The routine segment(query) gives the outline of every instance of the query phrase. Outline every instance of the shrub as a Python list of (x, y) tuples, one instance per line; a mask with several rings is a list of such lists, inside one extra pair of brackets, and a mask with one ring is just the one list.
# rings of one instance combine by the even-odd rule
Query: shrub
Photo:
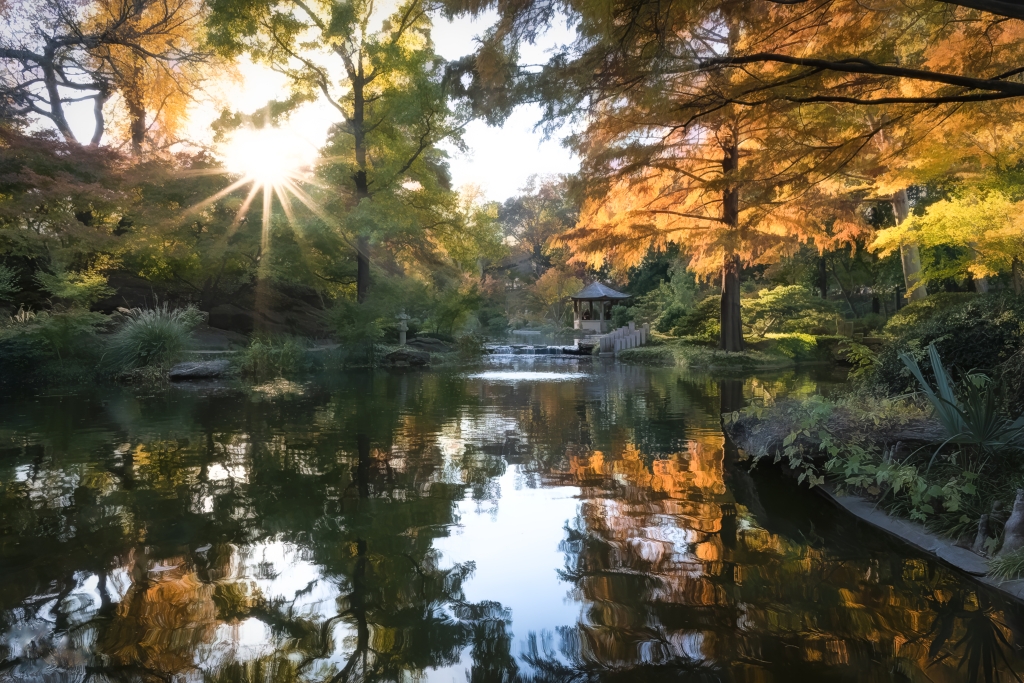
[(305, 345), (299, 340), (292, 337), (279, 337), (259, 336), (252, 339), (240, 356), (239, 368), (243, 375), (259, 380), (296, 375), (310, 368), (310, 360)]
[(96, 302), (114, 293), (113, 289), (108, 286), (106, 277), (95, 270), (90, 270), (75, 272), (69, 272), (61, 269), (51, 274), (40, 270), (34, 277), (42, 289), (58, 300), (74, 307), (87, 308)]
[(19, 276), (19, 272), (15, 269), (0, 264), (0, 301), (10, 300), (12, 296), (21, 290), (18, 284)]
[(620, 362), (637, 365), (676, 365), (676, 357), (673, 348), (669, 346), (661, 345), (663, 346), (653, 346), (639, 347), (628, 349), (621, 351), (617, 354), (617, 358)]
[(653, 327), (657, 331), (663, 333), (670, 333), (677, 327), (685, 324), (686, 318), (693, 309), (680, 303), (673, 303), (664, 310), (655, 321)]
[(96, 331), (106, 321), (104, 316), (81, 309), (73, 309), (36, 313), (22, 309), (0, 328), (0, 372), (5, 382), (18, 382), (33, 377), (49, 381), (87, 381), (95, 377), (95, 364), (97, 350)]
[(617, 304), (611, 307), (611, 324), (613, 329), (615, 329), (627, 326), (630, 321), (634, 320), (634, 314), (631, 307), (619, 304)]
[(744, 300), (742, 309), (744, 322), (755, 336), (763, 336), (773, 333), (783, 332), (798, 333), (826, 333), (834, 330), (834, 323), (839, 311), (834, 304), (817, 296), (809, 289), (800, 285), (784, 285), (769, 289), (760, 289), (757, 298)]
[(813, 335), (798, 333), (782, 334), (770, 333), (765, 336), (772, 341), (766, 350), (777, 353), (798, 362), (804, 362), (822, 360), (817, 341)]
[(95, 335), (98, 329), (106, 320), (103, 315), (77, 308), (37, 314), (28, 324), (29, 332), (41, 341), (45, 349), (54, 355), (60, 363), (67, 359), (89, 353), (94, 345)]
[(671, 331), (675, 336), (689, 336), (698, 341), (716, 341), (720, 335), (720, 319), (721, 297), (716, 295), (707, 297), (697, 303), (695, 307), (689, 311), (685, 317), (680, 318)]
[(149, 309), (121, 309), (122, 320), (109, 341), (105, 355), (116, 371), (123, 372), (149, 366), (166, 366), (175, 361), (187, 346), (193, 329), (203, 321), (203, 314), (193, 305), (178, 309), (170, 309), (166, 302), (161, 306)]
[(977, 294), (965, 293), (936, 293), (922, 300), (911, 302), (892, 316), (883, 329), (885, 334), (895, 337), (903, 336), (942, 312), (969, 302), (977, 298)]
[(484, 340), (480, 335), (467, 334), (457, 338), (455, 341), (457, 350), (459, 356), (465, 358), (476, 358), (482, 356), (484, 352)]
[(934, 380), (934, 373), (925, 352), (928, 344), (934, 344), (954, 379), (960, 379), (969, 372), (983, 372), (994, 376), (1000, 372), (1000, 366), (1017, 352), (1024, 337), (1024, 305), (1013, 299), (997, 295), (936, 295), (936, 302), (926, 306), (927, 300), (909, 306), (886, 327), (887, 341), (879, 352), (871, 378), (877, 388), (891, 395), (916, 390), (916, 382), (900, 358), (901, 353), (907, 352), (920, 363), (923, 375), (929, 381)]

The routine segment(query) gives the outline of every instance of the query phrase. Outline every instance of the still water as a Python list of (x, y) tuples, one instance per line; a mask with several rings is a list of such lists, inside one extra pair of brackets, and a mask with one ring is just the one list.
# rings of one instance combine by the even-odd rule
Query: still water
[(185, 388), (147, 397), (124, 391), (7, 399), (0, 408), (0, 681), (333, 681), (1005, 681), (1024, 671), (1017, 645), (1024, 642), (1024, 610), (839, 513), (813, 494), (768, 471), (752, 471), (724, 441), (717, 416), (723, 403), (820, 391), (817, 381), (797, 374), (739, 381), (690, 376), (678, 370), (629, 368), (581, 359), (516, 357), (469, 371), (355, 373), (302, 384)]

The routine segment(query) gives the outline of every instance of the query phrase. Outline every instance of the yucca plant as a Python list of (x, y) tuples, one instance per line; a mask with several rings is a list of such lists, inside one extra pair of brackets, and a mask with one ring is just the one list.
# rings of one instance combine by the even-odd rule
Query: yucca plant
[(123, 320), (110, 339), (107, 354), (118, 371), (128, 371), (146, 366), (171, 364), (187, 347), (192, 329), (202, 321), (203, 315), (194, 305), (172, 310), (165, 301), (161, 306), (149, 309), (121, 309)]
[(935, 390), (926, 380), (915, 358), (906, 352), (899, 354), (900, 359), (915, 377), (933, 409), (936, 416), (948, 437), (934, 453), (929, 463), (929, 468), (941, 450), (948, 444), (977, 447), (989, 454), (1009, 449), (1024, 450), (1024, 415), (1013, 420), (1001, 410), (999, 397), (992, 382), (982, 375), (970, 375), (963, 384), (960, 398), (956, 394), (953, 383), (943, 365), (934, 344), (929, 344), (927, 351), (936, 381)]

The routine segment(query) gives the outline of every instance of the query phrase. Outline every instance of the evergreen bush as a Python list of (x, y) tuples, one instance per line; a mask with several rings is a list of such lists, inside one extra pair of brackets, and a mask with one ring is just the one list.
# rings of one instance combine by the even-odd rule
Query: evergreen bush
[(905, 351), (918, 361), (925, 379), (932, 381), (935, 375), (926, 351), (929, 344), (934, 344), (951, 375), (958, 381), (971, 372), (985, 373), (994, 377), (1004, 373), (1003, 364), (1015, 357), (1024, 339), (1024, 305), (1015, 298), (999, 295), (945, 295), (941, 294), (907, 307), (885, 327), (887, 339), (879, 353), (872, 375), (875, 385), (890, 396), (916, 390), (917, 383), (899, 356)]

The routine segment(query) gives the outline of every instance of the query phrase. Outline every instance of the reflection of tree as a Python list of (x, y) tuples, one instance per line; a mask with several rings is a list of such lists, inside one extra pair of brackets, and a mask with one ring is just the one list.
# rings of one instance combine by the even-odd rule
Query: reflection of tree
[[(836, 518), (825, 509), (820, 517), (785, 523), (786, 511), (773, 508), (770, 515), (793, 534), (787, 537), (766, 531), (723, 483), (727, 472), (721, 436), (706, 436), (685, 451), (647, 466), (630, 443), (617, 452), (592, 452), (574, 456), (568, 473), (585, 487), (579, 517), (567, 528), (565, 577), (588, 606), (576, 628), (562, 634), (561, 659), (531, 652), (543, 680), (613, 680), (606, 672), (625, 672), (652, 681), (677, 675), (687, 680), (762, 680), (766, 675), (790, 680), (804, 676), (809, 680), (884, 680), (896, 668), (914, 680), (1004, 680), (1017, 666), (1007, 627), (983, 595), (965, 588), (956, 577), (901, 554), (869, 555), (857, 527), (830, 528)], [(824, 543), (815, 526), (828, 538), (842, 539), (837, 543)]]
[[(17, 568), (0, 588), (2, 629), (39, 632), (30, 646), (3, 653), (5, 676), (33, 680), (40, 667), (74, 668), (96, 679), (169, 680), (201, 671), (208, 680), (396, 680), (408, 672), (456, 663), (467, 646), (480, 651), (480, 668), (496, 666), (488, 652), (502, 649), (488, 637), (498, 636), (509, 619), (499, 606), (466, 604), (461, 588), (473, 564), (442, 567), (431, 545), (454, 521), (455, 505), (471, 482), (485, 482), (501, 471), (502, 460), (465, 451), (458, 463), (460, 475), (445, 474), (435, 435), (468, 403), (460, 390), (436, 375), (398, 384), (384, 375), (351, 375), (343, 384), (295, 398), (259, 402), (186, 399), (192, 410), (175, 409), (173, 422), (156, 419), (164, 405), (137, 402), (133, 410), (115, 400), (125, 432), (111, 428), (85, 452), (71, 448), (64, 424), (50, 432), (44, 419), (28, 423), (39, 444), (28, 477), (3, 476), (0, 497), (4, 534), (0, 534), (0, 565)], [(317, 579), (287, 595), (266, 594), (251, 577), (270, 579), (286, 569), (250, 563), (252, 551), (279, 544), (317, 568)], [(231, 630), (256, 621), (268, 629), (273, 646), (250, 654), (234, 645), (224, 652)], [(328, 602), (303, 602), (311, 590), (329, 594)]]
[[(599, 382), (504, 385), (470, 382), (444, 374), (352, 374), (332, 385), (276, 400), (112, 397), (105, 404), (74, 404), (72, 426), (54, 418), (60, 406), (30, 404), (2, 436), (14, 445), (0, 465), (0, 648), (0, 680), (42, 680), (40, 672), (93, 681), (404, 681), (439, 667), (466, 668), (470, 681), (795, 680), (1013, 680), (1024, 618), (950, 574), (848, 524), (764, 472), (744, 469), (737, 453), (725, 451), (717, 413), (743, 398), (812, 386), (796, 376), (723, 386), (714, 378), (615, 367)], [(527, 486), (563, 484), (579, 488), (581, 506), (565, 532), (563, 580), (583, 607), (578, 623), (544, 639), (520, 634), (527, 651), (513, 653), (512, 615), (500, 603), (467, 603), (463, 589), (473, 564), (448, 565), (436, 552), (437, 539), (457, 523), (457, 503), (467, 496), (499, 504), (497, 479), (514, 462)]]

